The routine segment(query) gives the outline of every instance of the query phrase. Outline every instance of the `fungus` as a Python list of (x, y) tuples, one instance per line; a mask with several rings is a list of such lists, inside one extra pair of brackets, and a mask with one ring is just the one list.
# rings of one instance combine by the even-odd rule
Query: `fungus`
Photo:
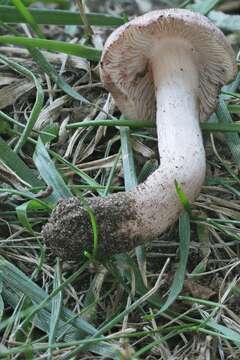
[[(222, 32), (205, 17), (187, 10), (167, 9), (148, 13), (135, 19), (115, 30), (106, 42), (100, 64), (100, 74), (105, 87), (111, 92), (119, 109), (128, 119), (145, 120), (156, 120), (160, 166), (146, 181), (130, 191), (114, 194), (104, 198), (92, 198), (87, 200), (96, 220), (98, 231), (98, 240), (97, 257), (102, 257), (126, 251), (138, 245), (156, 238), (175, 222), (183, 208), (175, 189), (176, 180), (191, 203), (195, 200), (199, 193), (205, 177), (205, 154), (199, 122), (206, 120), (215, 109), (218, 94), (222, 85), (231, 81), (237, 73), (234, 53)], [(84, 249), (92, 253), (93, 245), (93, 234), (89, 214), (84, 205), (77, 197), (60, 201), (42, 232), (44, 238), (56, 254), (64, 258), (76, 260), (82, 257)]]

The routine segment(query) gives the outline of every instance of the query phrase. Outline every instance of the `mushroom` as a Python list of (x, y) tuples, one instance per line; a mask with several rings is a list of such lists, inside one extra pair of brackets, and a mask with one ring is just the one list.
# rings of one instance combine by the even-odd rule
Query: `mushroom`
[[(199, 193), (205, 177), (205, 154), (199, 122), (206, 120), (215, 109), (219, 91), (222, 85), (231, 81), (235, 77), (237, 69), (234, 53), (223, 33), (204, 16), (187, 10), (167, 9), (148, 13), (129, 22), (114, 31), (105, 44), (100, 64), (100, 74), (105, 87), (111, 92), (119, 109), (128, 119), (147, 120), (156, 119), (160, 166), (146, 181), (130, 191), (113, 194), (105, 198), (95, 197), (87, 201), (95, 217), (98, 233), (98, 241), (97, 254), (99, 258), (126, 251), (146, 242), (155, 239), (176, 221), (183, 208), (175, 189), (176, 180), (191, 203), (195, 200)], [(60, 201), (42, 232), (44, 238), (56, 254), (64, 258), (76, 260), (82, 257), (84, 249), (92, 253), (93, 245), (93, 233), (89, 212), (79, 198), (71, 198)]]

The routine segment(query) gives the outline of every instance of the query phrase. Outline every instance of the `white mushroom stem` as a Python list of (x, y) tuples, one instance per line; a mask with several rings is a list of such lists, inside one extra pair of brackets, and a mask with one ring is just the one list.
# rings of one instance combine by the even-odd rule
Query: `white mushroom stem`
[(205, 176), (205, 154), (199, 122), (199, 104), (198, 100), (199, 84), (198, 70), (191, 47), (182, 40), (167, 39), (161, 43), (161, 47), (154, 46), (156, 49), (151, 61), (156, 94), (158, 147), (160, 156), (160, 167), (143, 184), (136, 188), (135, 195), (139, 216), (143, 219), (144, 229), (134, 228), (138, 232), (145, 232), (149, 238), (164, 231), (178, 216), (182, 208), (181, 204), (176, 193), (174, 181), (178, 182), (190, 202), (194, 201), (199, 192)]

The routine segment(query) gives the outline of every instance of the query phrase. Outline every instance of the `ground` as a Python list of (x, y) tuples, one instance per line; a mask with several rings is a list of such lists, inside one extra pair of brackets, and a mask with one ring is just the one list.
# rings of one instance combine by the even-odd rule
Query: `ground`
[[(240, 144), (239, 131), (240, 125), (239, 74), (235, 83), (223, 89), (216, 112), (209, 120), (212, 125), (211, 131), (202, 125), (207, 161), (206, 181), (197, 200), (164, 235), (150, 243), (126, 253), (99, 260), (88, 250), (78, 262), (58, 258), (44, 242), (41, 233), (42, 226), (47, 222), (53, 207), (63, 197), (77, 196), (82, 199), (123, 191), (144, 180), (159, 164), (155, 129), (109, 126), (95, 121), (121, 119), (121, 114), (99, 79), (98, 60), (100, 52), (84, 55), (83, 50), (66, 48), (55, 40), (101, 49), (107, 37), (115, 27), (106, 26), (106, 17), (91, 18), (93, 34), (90, 35), (89, 27), (76, 26), (73, 15), (62, 17), (59, 25), (54, 24), (55, 10), (75, 11), (80, 18), (78, 5), (64, 0), (35, 2), (14, 0), (10, 5), (7, 1), (0, 1), (0, 215), (0, 358), (13, 359), (168, 359), (175, 360), (240, 359), (239, 281), (240, 199)], [(154, 8), (174, 6), (188, 6), (207, 15), (223, 30), (234, 49), (239, 63), (240, 6), (238, 1), (181, 1), (100, 1), (88, 0), (85, 11), (108, 15), (114, 24)], [(52, 39), (51, 48), (42, 45), (41, 52), (29, 43), (12, 46), (17, 40), (12, 37), (4, 40), (3, 35)], [(39, 11), (47, 7), (44, 19), (49, 25), (38, 25), (40, 13), (32, 21), (27, 10), (28, 3)], [(23, 19), (18, 21), (18, 12), (22, 12)]]

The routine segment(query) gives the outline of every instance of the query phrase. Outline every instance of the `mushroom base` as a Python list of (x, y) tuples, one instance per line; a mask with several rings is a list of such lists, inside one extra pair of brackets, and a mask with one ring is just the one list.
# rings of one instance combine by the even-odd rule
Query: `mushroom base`
[[(94, 215), (97, 228), (97, 246), (96, 257), (100, 259), (114, 254), (128, 251), (141, 244), (147, 240), (146, 234), (133, 233), (131, 223), (142, 228), (141, 220), (137, 217), (135, 200), (130, 197), (126, 202), (126, 193), (118, 193), (103, 199), (99, 197), (88, 200), (88, 206)], [(93, 253), (93, 235), (91, 219), (86, 207), (78, 198), (69, 198), (60, 201), (54, 210), (48, 222), (42, 229), (42, 234), (45, 241), (57, 256), (67, 260), (79, 260), (84, 257), (84, 252), (87, 251), (91, 254)], [(126, 218), (128, 221), (126, 225)]]

